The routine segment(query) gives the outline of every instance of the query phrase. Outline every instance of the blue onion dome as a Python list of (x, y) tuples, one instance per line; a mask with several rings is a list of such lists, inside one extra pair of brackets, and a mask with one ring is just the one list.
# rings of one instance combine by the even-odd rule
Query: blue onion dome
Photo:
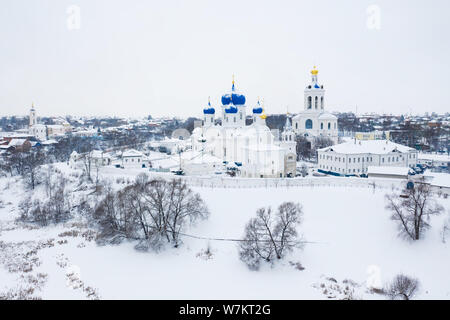
[(320, 89), (320, 86), (317, 84), (315, 84), (314, 88), (319, 89)]
[(256, 114), (262, 114), (263, 110), (263, 108), (261, 106), (259, 98), (258, 97), (257, 105), (254, 109), (253, 107), (253, 113)]
[(213, 108), (205, 108), (203, 111), (204, 114), (215, 114), (215, 109)]
[(222, 104), (225, 105), (233, 104), (234, 105), (245, 105), (246, 100), (245, 96), (241, 94), (236, 91), (235, 87), (234, 78), (233, 80), (231, 93), (223, 95), (222, 98)]
[(230, 114), (234, 114), (238, 112), (238, 109), (236, 107), (230, 106), (230, 107), (225, 109), (225, 113)]
[(208, 99), (208, 107), (203, 109), (203, 113), (206, 114), (215, 114), (215, 109), (211, 106), (210, 99)]

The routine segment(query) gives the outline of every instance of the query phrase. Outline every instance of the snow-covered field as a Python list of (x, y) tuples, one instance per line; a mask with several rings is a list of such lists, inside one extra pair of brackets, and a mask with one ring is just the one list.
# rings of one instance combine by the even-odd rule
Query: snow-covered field
[[(0, 178), (0, 294), (20, 288), (34, 287), (33, 296), (45, 299), (77, 299), (92, 298), (115, 299), (319, 299), (352, 297), (358, 299), (385, 299), (380, 295), (369, 293), (366, 287), (366, 281), (385, 284), (400, 272), (416, 277), (420, 280), (421, 288), (417, 299), (450, 299), (450, 281), (448, 275), (450, 268), (450, 239), (444, 244), (441, 232), (450, 210), (450, 199), (438, 199), (447, 211), (443, 215), (433, 218), (425, 239), (412, 243), (398, 237), (396, 226), (385, 209), (384, 195), (389, 189), (330, 187), (248, 188), (194, 188), (206, 202), (211, 212), (209, 219), (188, 230), (189, 234), (210, 238), (241, 238), (246, 224), (258, 208), (269, 205), (275, 207), (285, 201), (296, 201), (303, 205), (304, 216), (299, 231), (307, 242), (303, 249), (296, 250), (287, 258), (271, 267), (267, 264), (259, 271), (251, 271), (239, 260), (236, 242), (183, 238), (184, 244), (178, 249), (169, 248), (159, 253), (135, 251), (132, 244), (98, 246), (93, 239), (93, 232), (79, 219), (61, 225), (36, 228), (14, 222), (18, 212), (17, 205), (24, 192), (22, 184), (10, 178)], [(203, 253), (209, 245), (213, 256)]]

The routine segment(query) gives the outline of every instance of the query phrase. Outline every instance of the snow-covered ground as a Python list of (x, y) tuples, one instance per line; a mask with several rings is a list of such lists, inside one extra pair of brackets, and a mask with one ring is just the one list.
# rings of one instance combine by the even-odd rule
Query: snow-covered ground
[[(0, 294), (20, 288), (34, 287), (33, 296), (45, 299), (74, 299), (93, 298), (116, 299), (320, 299), (349, 297), (367, 299), (385, 299), (381, 295), (368, 293), (366, 281), (385, 284), (400, 272), (419, 278), (421, 285), (419, 299), (450, 299), (450, 282), (447, 277), (450, 266), (450, 244), (442, 241), (441, 231), (449, 213), (450, 199), (438, 199), (447, 212), (431, 220), (432, 227), (426, 234), (425, 239), (412, 243), (398, 237), (396, 226), (385, 209), (384, 194), (390, 190), (358, 187), (336, 186), (273, 188), (209, 188), (193, 187), (207, 203), (211, 213), (209, 219), (188, 230), (189, 234), (210, 238), (241, 238), (246, 224), (258, 208), (269, 205), (275, 207), (285, 201), (296, 201), (303, 205), (304, 216), (299, 231), (307, 242), (303, 249), (296, 250), (287, 258), (271, 267), (267, 265), (257, 272), (251, 271), (239, 260), (236, 242), (183, 238), (184, 244), (178, 249), (169, 248), (159, 253), (135, 251), (132, 244), (98, 246), (93, 239), (93, 231), (80, 220), (76, 219), (65, 224), (40, 228), (28, 227), (14, 221), (18, 214), (17, 205), (24, 192), (22, 184), (9, 178), (0, 178)], [(133, 179), (134, 175), (126, 170), (117, 170), (128, 179)], [(118, 171), (101, 171), (104, 176), (112, 176)], [(209, 245), (212, 257), (204, 252)]]

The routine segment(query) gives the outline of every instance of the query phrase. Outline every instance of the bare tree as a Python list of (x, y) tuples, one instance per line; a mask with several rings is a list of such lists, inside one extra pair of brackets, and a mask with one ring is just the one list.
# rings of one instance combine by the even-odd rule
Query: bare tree
[(92, 151), (90, 151), (85, 153), (80, 156), (80, 160), (82, 161), (83, 165), (83, 173), (86, 178), (88, 182), (92, 182), (92, 177), (91, 175), (93, 158), (92, 160)]
[(390, 298), (394, 300), (398, 299), (409, 300), (413, 298), (417, 293), (419, 289), (419, 280), (415, 278), (412, 278), (403, 274), (399, 274), (394, 278), (392, 282), (385, 291)]
[(429, 225), (425, 219), (433, 215), (437, 215), (443, 212), (444, 208), (435, 201), (433, 192), (431, 190), (429, 185), (422, 183), (416, 183), (413, 189), (405, 189), (402, 194), (395, 193), (386, 195), (385, 197), (387, 202), (386, 208), (392, 212), (391, 219), (398, 222), (400, 233), (410, 239), (415, 240), (419, 240)]
[(319, 136), (314, 138), (314, 154), (316, 158), (317, 156), (317, 150), (319, 150), (319, 149), (331, 146), (334, 144), (332, 140), (328, 137), (323, 136)]
[(66, 221), (70, 216), (70, 207), (71, 209), (69, 198), (66, 189), (67, 180), (64, 176), (60, 175), (56, 178), (56, 181), (50, 181), (51, 186), (50, 188), (55, 191), (45, 200), (35, 199), (32, 201), (30, 196), (27, 197), (20, 203), (19, 208), (21, 213), (20, 220), (28, 222), (37, 223), (44, 226), (50, 223), (58, 223)]
[(296, 138), (296, 148), (297, 160), (304, 159), (310, 159), (311, 157), (311, 142), (303, 135), (297, 135)]
[(308, 166), (307, 168), (306, 164), (302, 164), (300, 168), (302, 177), (306, 177), (308, 174)]
[(302, 215), (302, 209), (300, 205), (290, 202), (285, 202), (279, 206), (275, 215), (270, 207), (258, 209), (256, 217), (250, 220), (245, 229), (244, 241), (240, 242), (239, 251), (240, 259), (247, 264), (250, 269), (257, 270), (261, 261), (271, 262), (275, 259), (281, 259), (285, 256), (286, 252), (293, 250), (293, 248), (300, 245), (296, 228), (300, 224)]
[(32, 151), (32, 150), (27, 153), (22, 153), (23, 157), (23, 166), (22, 171), (23, 169), (22, 175), (24, 178), (27, 185), (32, 189), (34, 189), (36, 185), (40, 182), (39, 179), (39, 172), (38, 170), (41, 165), (44, 164), (45, 156), (41, 151)]

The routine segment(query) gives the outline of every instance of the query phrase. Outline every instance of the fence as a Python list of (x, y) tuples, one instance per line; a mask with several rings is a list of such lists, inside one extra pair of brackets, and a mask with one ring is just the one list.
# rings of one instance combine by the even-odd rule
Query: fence
[[(343, 177), (292, 178), (240, 178), (220, 177), (214, 176), (208, 177), (186, 176), (176, 176), (183, 180), (190, 186), (208, 188), (283, 188), (298, 187), (347, 187), (358, 188), (381, 189), (397, 189), (406, 186), (406, 181), (398, 180)], [(173, 175), (152, 173), (152, 176), (156, 176), (167, 179), (175, 177)]]

